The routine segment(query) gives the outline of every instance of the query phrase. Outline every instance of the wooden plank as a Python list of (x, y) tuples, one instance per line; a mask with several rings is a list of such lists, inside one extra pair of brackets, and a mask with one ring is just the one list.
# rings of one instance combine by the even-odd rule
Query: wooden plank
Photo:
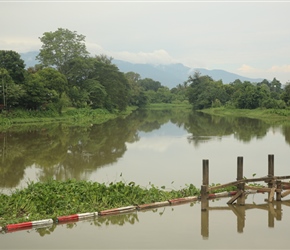
[(288, 191), (283, 192), (281, 195), (282, 198), (290, 194), (290, 190), (286, 190)]
[(229, 186), (237, 186), (237, 185), (242, 183), (257, 182), (263, 181), (266, 182), (277, 180), (286, 179), (290, 179), (290, 176), (280, 176), (270, 177), (266, 176), (268, 177), (253, 178), (249, 179), (244, 179), (237, 181), (231, 182), (217, 186), (211, 187), (208, 188), (208, 192), (210, 192), (210, 193), (215, 190)]
[(235, 205), (229, 204), (229, 207), (231, 210), (237, 217), (238, 218), (241, 220), (245, 219), (244, 218), (243, 215), (241, 215), (240, 211), (237, 209)]
[(254, 190), (258, 190), (262, 192), (270, 192), (271, 190), (271, 188), (265, 187), (251, 186), (246, 185), (245, 188), (246, 189)]
[(240, 190), (236, 193), (237, 194), (233, 196), (227, 203), (227, 204), (231, 204), (243, 194), (243, 192), (244, 191)]
[(269, 197), (268, 201), (271, 202), (273, 201), (273, 198), (275, 193), (276, 187), (272, 187), (270, 193), (269, 192)]

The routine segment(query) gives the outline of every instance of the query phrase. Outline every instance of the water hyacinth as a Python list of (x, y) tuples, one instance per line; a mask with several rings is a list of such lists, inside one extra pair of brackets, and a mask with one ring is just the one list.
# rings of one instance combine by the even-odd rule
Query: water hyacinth
[(137, 205), (163, 201), (176, 198), (198, 195), (200, 192), (195, 186), (191, 184), (180, 190), (173, 190), (167, 191), (164, 186), (159, 188), (152, 184), (147, 188), (141, 187), (133, 182), (127, 183), (121, 181), (109, 184), (86, 181), (78, 181), (71, 179), (72, 180), (62, 181), (50, 180), (46, 182), (29, 182), (27, 188), (15, 191), (10, 195), (0, 194), (0, 226), (4, 226), (8, 224), (50, 218), (54, 219), (59, 216), (80, 213), (101, 211), (108, 209), (133, 205)]

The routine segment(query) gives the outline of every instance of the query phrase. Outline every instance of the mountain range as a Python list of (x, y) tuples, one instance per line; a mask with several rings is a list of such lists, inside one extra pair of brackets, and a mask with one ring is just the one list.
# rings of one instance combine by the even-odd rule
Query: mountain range
[[(237, 79), (243, 81), (256, 82), (260, 82), (264, 79), (260, 78), (255, 79), (242, 76), (224, 70), (218, 69), (210, 70), (202, 68), (191, 68), (184, 65), (180, 63), (174, 64), (161, 64), (157, 65), (149, 64), (138, 64), (115, 59), (113, 59), (113, 63), (118, 67), (120, 71), (125, 73), (131, 71), (139, 74), (143, 80), (145, 78), (150, 78), (156, 81), (158, 81), (164, 86), (166, 86), (171, 89), (179, 84), (183, 84), (188, 78), (191, 75), (196, 71), (200, 72), (201, 75), (207, 75), (211, 77), (214, 81), (221, 80), (225, 84), (231, 83)], [(31, 51), (24, 53), (20, 53), (21, 58), (23, 59), (27, 68), (34, 66), (40, 62), (35, 59), (39, 52), (37, 51)]]

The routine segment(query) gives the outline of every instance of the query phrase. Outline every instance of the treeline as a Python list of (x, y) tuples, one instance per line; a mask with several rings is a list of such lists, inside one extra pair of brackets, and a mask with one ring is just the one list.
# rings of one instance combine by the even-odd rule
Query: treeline
[(190, 76), (186, 83), (188, 86), (187, 94), (189, 101), (195, 109), (203, 109), (213, 107), (226, 106), (241, 109), (272, 108), (284, 109), (290, 106), (290, 83), (287, 83), (285, 87), (283, 88), (281, 83), (275, 78), (270, 82), (265, 79), (261, 82), (253, 83), (247, 81), (241, 82), (239, 79), (229, 84), (223, 84), (222, 81), (214, 81), (210, 76), (202, 76), (197, 72), (192, 76)]
[(290, 106), (290, 87), (289, 82), (283, 89), (280, 82), (274, 78), (271, 82), (264, 80), (259, 83), (254, 84), (237, 80), (230, 84), (224, 84), (220, 81), (214, 81), (210, 76), (202, 76), (197, 72), (188, 78), (188, 80), (172, 89), (164, 86), (159, 82), (149, 78), (141, 79), (139, 74), (132, 72), (124, 73), (119, 71), (118, 67), (112, 63), (112, 58), (102, 55), (90, 56), (85, 45), (85, 37), (66, 29), (59, 28), (56, 32), (45, 32), (41, 38), (42, 46), (36, 59), (41, 63), (27, 69), (20, 55), (14, 51), (0, 50), (0, 109), (13, 109), (18, 108), (28, 110), (50, 110), (60, 113), (64, 107), (72, 106), (78, 108), (89, 107), (95, 109), (102, 108), (111, 111), (123, 111), (129, 106), (143, 107), (149, 103), (191, 103), (194, 109), (201, 109), (222, 106), (228, 106), (242, 109), (269, 108), (285, 108)]
[[(54, 32), (45, 32), (41, 38), (42, 46), (36, 59), (41, 63), (27, 69), (19, 53), (12, 51), (0, 50), (0, 110), (6, 109), (10, 110), (17, 109), (42, 111), (47, 110), (61, 113), (64, 107), (88, 108), (97, 109), (102, 108), (111, 112), (116, 111), (123, 111), (129, 106), (143, 107), (149, 103), (154, 103), (161, 102), (170, 103), (180, 98), (170, 92), (169, 88), (162, 86), (160, 82), (154, 80), (149, 78), (141, 79), (139, 74), (132, 72), (124, 73), (119, 71), (118, 67), (112, 63), (112, 59), (105, 55), (90, 56), (85, 45), (85, 37), (69, 30), (60, 28)], [(184, 101), (187, 97), (184, 95), (180, 101)]]
[(137, 82), (136, 76), (133, 74), (120, 72), (116, 65), (112, 64), (112, 58), (102, 55), (91, 57), (86, 49), (84, 41), (85, 37), (69, 30), (61, 28), (54, 32), (46, 32), (40, 39), (43, 44), (37, 57), (40, 63), (25, 70), (25, 65), (19, 54), (14, 51), (0, 51), (0, 99), (1, 109), (10, 109), (19, 108), (29, 110), (51, 110), (61, 112), (64, 106), (72, 106), (77, 108), (90, 107), (95, 109), (102, 108), (112, 111), (116, 110), (121, 111), (125, 110), (128, 105), (135, 105), (140, 107), (147, 104), (147, 98), (144, 93), (144, 89)]

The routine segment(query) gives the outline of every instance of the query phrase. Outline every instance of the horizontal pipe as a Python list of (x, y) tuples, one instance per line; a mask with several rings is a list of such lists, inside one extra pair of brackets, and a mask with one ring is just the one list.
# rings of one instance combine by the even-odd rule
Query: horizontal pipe
[(170, 202), (169, 201), (166, 201), (162, 202), (158, 202), (146, 204), (138, 205), (137, 208), (139, 210), (148, 209), (153, 208), (166, 206), (170, 205)]
[(196, 201), (198, 200), (198, 196), (193, 196), (189, 197), (186, 197), (173, 199), (169, 200), (169, 203), (172, 204), (176, 204), (183, 203), (187, 202)]
[(129, 212), (135, 210), (136, 210), (136, 206), (126, 206), (128, 207), (123, 207), (119, 208), (106, 210), (99, 212), (99, 214), (100, 216), (109, 215), (124, 213)]

